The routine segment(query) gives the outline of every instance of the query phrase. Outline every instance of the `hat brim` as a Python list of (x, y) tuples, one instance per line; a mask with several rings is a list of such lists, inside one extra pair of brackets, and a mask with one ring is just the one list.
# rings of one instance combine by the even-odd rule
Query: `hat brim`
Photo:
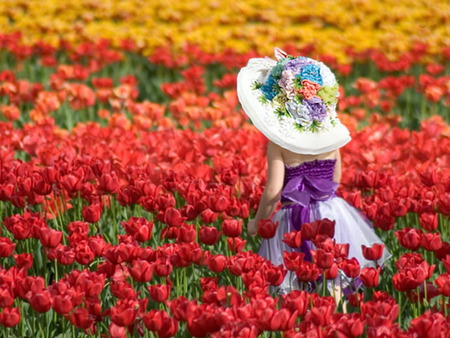
[(290, 117), (279, 117), (275, 112), (273, 107), (269, 104), (265, 104), (260, 101), (258, 91), (254, 89), (255, 82), (263, 83), (267, 73), (277, 62), (269, 58), (254, 58), (249, 60), (247, 66), (241, 69), (238, 75), (237, 82), (237, 94), (242, 107), (253, 123), (267, 138), (276, 144), (295, 153), (304, 154), (311, 154), (315, 155), (332, 151), (337, 149), (343, 146), (351, 140), (349, 130), (336, 118), (336, 124), (332, 127), (315, 132), (309, 131), (300, 131), (295, 128), (294, 120)]

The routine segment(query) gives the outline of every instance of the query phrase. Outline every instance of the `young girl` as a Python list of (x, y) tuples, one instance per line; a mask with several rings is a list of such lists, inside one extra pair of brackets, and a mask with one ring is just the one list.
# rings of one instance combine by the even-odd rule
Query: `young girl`
[[(313, 243), (303, 240), (299, 248), (292, 248), (283, 242), (284, 234), (300, 229), (303, 224), (326, 218), (336, 221), (333, 241), (337, 243), (349, 244), (349, 258), (356, 257), (361, 267), (374, 266), (373, 262), (365, 259), (362, 254), (361, 245), (369, 247), (376, 243), (382, 243), (367, 220), (360, 212), (335, 194), (341, 175), (341, 161), (339, 149), (350, 141), (349, 130), (337, 119), (336, 108), (337, 98), (339, 94), (338, 85), (333, 73), (325, 64), (309, 58), (289, 56), (279, 49), (275, 49), (276, 61), (269, 58), (262, 58), (251, 59), (246, 67), (242, 68), (238, 76), (238, 94), (242, 107), (254, 124), (269, 140), (267, 152), (268, 168), (266, 186), (254, 219), (248, 223), (248, 233), (253, 236), (257, 233), (259, 221), (270, 217), (281, 199), (282, 207), (271, 220), (279, 223), (275, 236), (262, 242), (259, 254), (268, 259), (275, 265), (284, 264), (283, 252), (303, 252), (305, 260), (312, 261), (311, 249), (315, 249)], [(289, 271), (279, 289), (279, 293), (286, 293), (299, 287), (295, 273)], [(340, 272), (340, 277), (336, 278), (333, 292), (347, 286), (350, 281)], [(382, 264), (391, 255), (385, 250), (378, 263)]]

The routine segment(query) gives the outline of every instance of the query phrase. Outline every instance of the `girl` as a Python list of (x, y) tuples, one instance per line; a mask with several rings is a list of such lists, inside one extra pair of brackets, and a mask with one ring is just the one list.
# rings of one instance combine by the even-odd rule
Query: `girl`
[[(349, 244), (348, 257), (357, 259), (361, 267), (374, 266), (374, 262), (366, 260), (362, 254), (361, 245), (369, 246), (382, 243), (367, 220), (360, 212), (335, 194), (341, 175), (341, 161), (339, 149), (352, 139), (347, 128), (339, 122), (336, 112), (337, 98), (339, 94), (337, 82), (331, 70), (321, 62), (305, 57), (293, 57), (276, 48), (275, 55), (278, 61), (267, 58), (251, 59), (246, 67), (242, 68), (238, 76), (238, 94), (242, 107), (254, 124), (269, 140), (267, 152), (268, 169), (266, 186), (254, 219), (248, 222), (248, 233), (253, 236), (257, 233), (259, 221), (270, 217), (281, 199), (282, 207), (271, 220), (279, 224), (274, 237), (263, 240), (258, 254), (268, 259), (275, 265), (284, 264), (283, 256), (284, 252), (301, 252), (305, 261), (313, 261), (313, 250), (317, 249), (311, 241), (302, 240), (299, 248), (293, 248), (283, 242), (284, 234), (300, 230), (303, 224), (326, 218), (335, 221), (334, 241), (339, 244)], [(342, 288), (349, 287), (352, 280), (339, 271), (339, 276), (327, 286), (334, 294), (337, 290), (339, 300)], [(279, 287), (279, 293), (285, 293), (300, 287), (295, 273), (289, 270), (283, 282)], [(385, 250), (378, 263), (382, 264), (391, 255)]]

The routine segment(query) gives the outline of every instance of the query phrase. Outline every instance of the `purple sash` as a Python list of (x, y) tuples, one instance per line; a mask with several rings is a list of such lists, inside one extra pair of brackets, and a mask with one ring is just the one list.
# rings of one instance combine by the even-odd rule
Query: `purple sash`
[[(291, 209), (291, 216), (290, 220), (291, 224), (297, 231), (301, 230), (301, 224), (310, 222), (310, 204), (314, 202), (327, 200), (332, 197), (336, 196), (335, 192), (339, 184), (331, 180), (305, 175), (300, 175), (290, 179), (283, 189), (281, 195), (281, 197), (284, 202), (289, 201), (295, 203), (283, 206), (283, 210), (287, 208)], [(309, 241), (303, 240), (299, 250), (305, 254), (304, 260), (311, 261), (310, 245)]]

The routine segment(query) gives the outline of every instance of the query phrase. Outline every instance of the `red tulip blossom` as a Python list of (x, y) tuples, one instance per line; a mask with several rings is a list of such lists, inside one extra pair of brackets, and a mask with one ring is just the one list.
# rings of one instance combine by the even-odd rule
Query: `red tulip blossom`
[(229, 237), (237, 237), (241, 235), (242, 231), (242, 222), (241, 220), (233, 219), (228, 219), (223, 221), (222, 226), (222, 230), (225, 235)]
[(63, 234), (61, 231), (57, 231), (53, 229), (45, 227), (41, 227), (43, 228), (39, 228), (39, 238), (43, 246), (46, 247), (50, 248), (54, 248), (60, 244)]
[(258, 235), (265, 239), (273, 238), (275, 234), (278, 226), (279, 222), (275, 222), (275, 223), (270, 220), (266, 219), (267, 220), (260, 220), (258, 224), (258, 228), (257, 231)]
[(324, 235), (330, 238), (334, 238), (334, 232), (335, 222), (325, 218), (326, 219), (319, 220), (309, 223), (302, 224), (301, 228), (302, 238), (305, 240), (310, 240), (314, 239), (318, 235)]
[(301, 243), (301, 231), (293, 231), (289, 233), (285, 233), (284, 236), (283, 242), (287, 244), (288, 246), (292, 248), (296, 248), (300, 247)]
[(0, 314), (0, 324), (6, 327), (13, 327), (19, 324), (21, 317), (20, 313), (19, 308), (15, 307), (13, 308), (3, 308), (2, 312)]
[(419, 217), (419, 219), (421, 227), (427, 231), (431, 232), (436, 230), (438, 226), (438, 214), (436, 213), (422, 213)]
[(171, 285), (167, 284), (159, 284), (155, 285), (148, 286), (148, 290), (152, 299), (157, 302), (162, 302), (166, 301), (170, 294), (171, 289)]
[(300, 282), (311, 282), (315, 281), (319, 278), (320, 272), (320, 271), (315, 264), (309, 262), (303, 261), (300, 264), (299, 268), (295, 271), (295, 273), (297, 277)]
[(95, 223), (99, 222), (100, 219), (102, 214), (102, 207), (99, 203), (95, 203), (88, 206), (83, 206), (82, 211), (82, 215), (85, 220), (90, 223)]
[(408, 330), (408, 334), (412, 336), (423, 337), (444, 337), (448, 334), (450, 327), (443, 314), (438, 312), (433, 312), (428, 310), (418, 317), (412, 319)]
[(217, 228), (213, 227), (201, 226), (199, 233), (199, 241), (207, 245), (214, 245), (218, 240), (221, 235), (221, 233)]
[(209, 258), (207, 262), (208, 268), (212, 271), (216, 273), (218, 273), (224, 270), (227, 264), (227, 257), (223, 255), (214, 255)]
[(441, 274), (435, 281), (435, 282), (439, 289), (439, 292), (443, 295), (447, 297), (450, 297), (450, 273), (445, 273), (447, 274)]
[(152, 278), (155, 264), (144, 260), (134, 260), (132, 263), (131, 268), (129, 268), (129, 271), (134, 280), (138, 282), (144, 283), (150, 281)]
[(0, 237), (0, 257), (8, 257), (12, 255), (16, 246), (16, 244), (12, 242), (9, 238), (5, 237)]
[(413, 228), (404, 228), (404, 229), (397, 231), (395, 231), (395, 235), (399, 241), (400, 245), (407, 249), (409, 249), (415, 251), (420, 247), (421, 237), (423, 233), (421, 230)]
[(248, 241), (244, 240), (240, 237), (231, 237), (233, 238), (228, 238), (227, 241), (228, 246), (231, 252), (236, 253), (242, 252), (247, 242)]
[(442, 246), (442, 242), (441, 238), (440, 233), (423, 233), (421, 237), (421, 246), (426, 250), (431, 251), (435, 251), (439, 250)]
[(127, 221), (121, 223), (127, 233), (135, 239), (140, 242), (144, 242), (148, 241), (151, 237), (154, 224), (154, 221), (149, 221), (143, 217), (132, 217)]
[(367, 247), (364, 245), (362, 245), (362, 252), (364, 257), (368, 260), (374, 261), (379, 260), (382, 256), (384, 248), (384, 244), (375, 243), (372, 247)]
[(374, 269), (376, 268), (370, 267), (366, 267), (361, 270), (360, 275), (359, 277), (362, 283), (367, 287), (374, 287), (378, 286), (379, 282), (379, 278), (381, 270), (380, 268)]
[(360, 265), (356, 258), (351, 258), (353, 259), (346, 259), (339, 264), (339, 266), (343, 271), (347, 277), (351, 278), (355, 278), (359, 276), (361, 269)]

